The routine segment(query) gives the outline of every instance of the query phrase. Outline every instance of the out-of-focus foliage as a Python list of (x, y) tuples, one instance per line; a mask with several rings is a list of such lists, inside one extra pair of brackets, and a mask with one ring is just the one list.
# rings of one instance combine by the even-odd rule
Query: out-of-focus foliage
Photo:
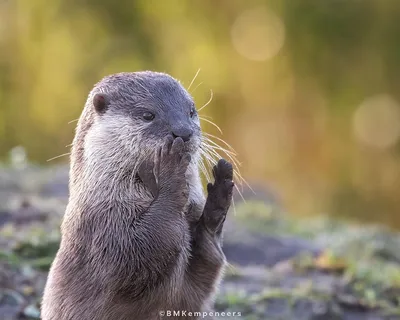
[[(43, 162), (56, 155), (68, 152), (65, 146), (71, 143), (75, 123), (67, 124), (78, 117), (91, 86), (105, 75), (116, 72), (149, 69), (167, 72), (178, 78), (188, 87), (197, 70), (202, 69), (190, 90), (200, 108), (209, 98), (211, 88), (214, 93), (213, 101), (200, 114), (212, 116), (224, 131), (224, 138), (235, 147), (243, 164), (242, 173), (249, 181), (259, 180), (277, 188), (289, 210), (301, 214), (324, 212), (400, 225), (400, 155), (399, 151), (400, 121), (400, 3), (396, 0), (270, 0), (220, 0), (116, 1), (94, 0), (79, 1), (75, 0), (1, 0), (0, 5), (0, 151), (3, 156), (15, 145), (24, 145), (31, 160)], [(218, 134), (210, 124), (204, 123), (205, 131)]]

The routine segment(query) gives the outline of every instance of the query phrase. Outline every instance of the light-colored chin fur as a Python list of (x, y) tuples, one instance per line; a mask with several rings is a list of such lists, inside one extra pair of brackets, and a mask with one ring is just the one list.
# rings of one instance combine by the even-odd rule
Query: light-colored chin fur
[[(124, 116), (106, 114), (95, 118), (93, 124), (87, 133), (84, 142), (84, 152), (83, 157), (84, 165), (80, 164), (75, 169), (73, 155), (71, 161), (70, 180), (79, 185), (70, 185), (70, 206), (83, 205), (90, 203), (91, 207), (105, 202), (127, 202), (134, 206), (148, 206), (154, 198), (142, 183), (135, 182), (135, 176), (141, 163), (154, 157), (156, 149), (161, 147), (162, 141), (155, 141), (143, 135), (141, 130), (135, 128), (132, 120)], [(196, 151), (193, 155), (185, 176), (189, 187), (189, 202), (204, 204), (205, 200), (199, 170), (200, 152)], [(88, 190), (84, 193), (73, 193), (80, 190)]]

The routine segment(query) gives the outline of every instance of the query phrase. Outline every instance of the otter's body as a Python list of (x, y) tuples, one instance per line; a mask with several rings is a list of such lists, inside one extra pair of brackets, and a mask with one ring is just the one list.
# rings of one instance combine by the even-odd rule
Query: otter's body
[[(60, 247), (49, 273), (42, 304), (42, 320), (161, 320), (162, 311), (204, 312), (212, 308), (214, 294), (219, 284), (225, 261), (220, 242), (222, 228), (232, 195), (232, 166), (222, 159), (213, 170), (215, 182), (207, 186), (208, 196), (204, 198), (198, 170), (201, 142), (201, 130), (192, 99), (183, 87), (169, 75), (151, 72), (116, 74), (105, 78), (95, 86), (90, 94), (78, 124), (71, 154), (70, 185), (70, 198), (61, 228), (62, 234)], [(168, 319), (185, 319), (182, 315)]]

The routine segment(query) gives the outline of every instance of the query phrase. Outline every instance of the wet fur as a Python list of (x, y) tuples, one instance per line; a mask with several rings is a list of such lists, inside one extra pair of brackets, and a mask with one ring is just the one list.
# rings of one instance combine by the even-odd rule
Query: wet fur
[[(174, 125), (185, 126), (184, 105), (191, 103), (191, 98), (179, 83), (168, 75), (150, 72), (117, 74), (107, 77), (97, 84), (90, 94), (78, 124), (72, 150), (70, 176), (70, 198), (61, 228), (62, 236), (60, 247), (49, 273), (42, 304), (42, 320), (131, 320), (160, 320), (159, 311), (164, 310), (209, 311), (225, 265), (225, 258), (221, 248), (221, 233), (224, 220), (230, 204), (232, 193), (232, 166), (222, 159), (214, 169), (215, 183), (208, 185), (208, 197), (204, 198), (198, 167), (201, 132), (197, 119), (192, 125), (195, 131), (190, 144), (184, 144), (182, 139), (164, 138), (170, 135), (169, 126), (164, 126), (158, 136), (152, 136), (138, 119), (130, 117), (126, 112), (129, 107), (153, 102), (168, 112), (173, 108), (183, 108), (173, 119), (179, 118)], [(97, 93), (105, 93), (110, 100), (110, 110), (100, 113), (94, 110), (93, 99)]]

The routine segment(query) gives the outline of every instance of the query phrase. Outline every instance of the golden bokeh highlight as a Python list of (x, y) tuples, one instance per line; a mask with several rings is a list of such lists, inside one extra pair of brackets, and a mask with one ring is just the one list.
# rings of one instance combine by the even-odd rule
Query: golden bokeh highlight
[(264, 7), (261, 7), (245, 11), (238, 17), (232, 27), (231, 32), (232, 43), (237, 51), (239, 53), (247, 59), (257, 61), (264, 61), (272, 58), (278, 54), (284, 43), (285, 37), (285, 31), (283, 21), (275, 14)]
[(387, 148), (392, 146), (400, 139), (400, 106), (391, 96), (384, 94), (367, 98), (357, 109), (354, 114), (353, 123), (354, 133), (358, 141), (366, 145), (367, 145), (379, 148)]

